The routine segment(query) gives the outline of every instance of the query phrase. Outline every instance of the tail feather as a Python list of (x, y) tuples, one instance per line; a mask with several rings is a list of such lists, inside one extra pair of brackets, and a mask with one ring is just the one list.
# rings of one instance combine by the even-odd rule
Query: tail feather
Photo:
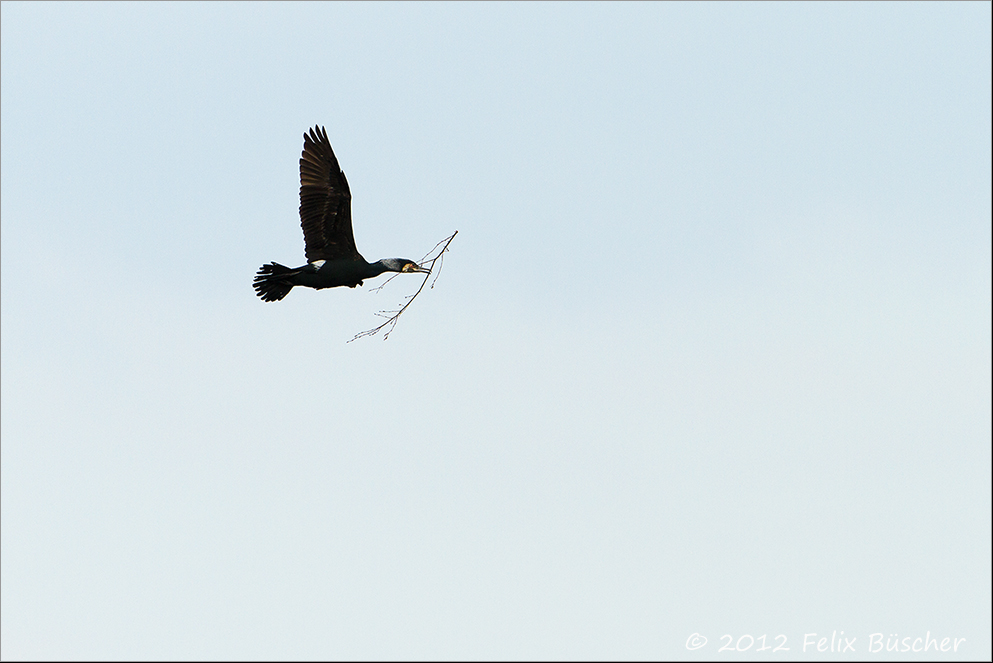
[(262, 266), (256, 274), (253, 281), (253, 286), (258, 296), (265, 302), (282, 300), (294, 286), (289, 279), (301, 271), (286, 267), (277, 263), (271, 263)]

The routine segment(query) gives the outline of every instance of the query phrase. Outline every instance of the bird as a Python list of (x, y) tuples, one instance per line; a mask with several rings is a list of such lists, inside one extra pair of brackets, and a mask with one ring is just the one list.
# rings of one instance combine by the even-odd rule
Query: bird
[(339, 165), (324, 127), (315, 125), (304, 136), (304, 145), (300, 162), (300, 219), (305, 242), (306, 265), (290, 268), (275, 262), (264, 264), (255, 275), (253, 285), (257, 295), (265, 302), (281, 301), (295, 285), (319, 289), (346, 286), (352, 288), (363, 285), (363, 281), (387, 272), (410, 273), (430, 273), (430, 269), (425, 268), (406, 258), (385, 258), (372, 263), (367, 262), (357, 250), (353, 235), (351, 215), (351, 196), (347, 180)]

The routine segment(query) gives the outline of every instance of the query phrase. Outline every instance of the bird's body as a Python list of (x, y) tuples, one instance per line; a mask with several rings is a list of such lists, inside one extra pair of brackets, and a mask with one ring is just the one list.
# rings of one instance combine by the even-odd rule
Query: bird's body
[(385, 272), (429, 272), (408, 259), (388, 258), (372, 263), (367, 262), (357, 251), (352, 231), (350, 205), (351, 196), (345, 176), (340, 168), (324, 129), (316, 126), (304, 135), (304, 147), (300, 163), (301, 189), (300, 217), (305, 241), (305, 253), (308, 263), (300, 268), (289, 268), (277, 263), (264, 264), (257, 273), (253, 282), (257, 295), (265, 301), (280, 301), (295, 285), (319, 289), (344, 286), (353, 287), (363, 284), (363, 280), (377, 276)]

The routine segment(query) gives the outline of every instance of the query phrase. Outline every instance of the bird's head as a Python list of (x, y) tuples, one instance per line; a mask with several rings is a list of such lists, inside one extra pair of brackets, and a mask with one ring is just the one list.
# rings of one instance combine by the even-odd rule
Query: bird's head
[(397, 258), (385, 258), (380, 261), (386, 268), (389, 271), (404, 273), (430, 273), (430, 269), (422, 267), (410, 260)]

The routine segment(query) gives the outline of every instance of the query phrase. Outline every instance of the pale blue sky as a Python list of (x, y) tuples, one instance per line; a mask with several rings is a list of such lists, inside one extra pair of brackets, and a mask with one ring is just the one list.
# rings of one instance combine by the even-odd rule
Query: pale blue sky
[[(54, 4), (2, 3), (2, 556), (2, 658), (694, 658), (831, 660), (802, 641), (843, 631), (863, 659), (873, 636), (965, 638), (956, 654), (916, 654), (921, 660), (990, 659), (991, 4), (782, 4)], [(257, 301), (250, 280), (261, 263), (303, 264), (297, 165), (305, 129), (324, 124), (351, 185), (356, 242), (366, 258), (418, 257), (459, 229), (437, 286), (414, 302), (389, 340), (346, 341), (416, 288), (417, 278), (396, 279), (386, 290), (295, 290), (279, 304)], [(725, 636), (787, 636), (789, 652), (718, 653)], [(694, 654), (686, 645), (694, 632), (708, 639)]]

